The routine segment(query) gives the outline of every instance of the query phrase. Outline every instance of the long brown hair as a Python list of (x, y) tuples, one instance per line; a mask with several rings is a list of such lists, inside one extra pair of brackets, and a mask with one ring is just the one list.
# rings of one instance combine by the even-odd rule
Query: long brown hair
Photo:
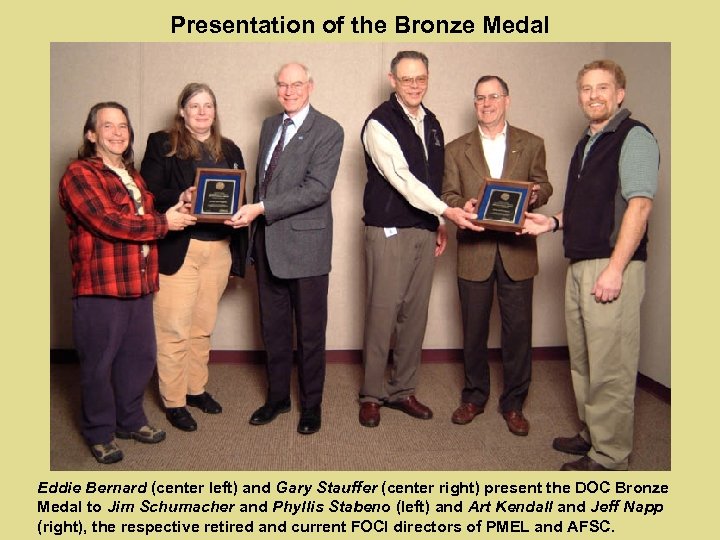
[(90, 110), (87, 116), (83, 129), (83, 142), (78, 151), (78, 159), (84, 159), (96, 157), (97, 153), (96, 148), (96, 144), (90, 141), (87, 137), (88, 130), (96, 134), (97, 130), (97, 117), (100, 110), (105, 108), (118, 109), (124, 114), (128, 125), (129, 135), (129, 141), (128, 148), (123, 152), (122, 157), (123, 163), (128, 170), (134, 169), (134, 153), (133, 149), (134, 133), (127, 108), (117, 102), (112, 101), (96, 103)]
[(169, 130), (171, 149), (168, 156), (178, 155), (177, 158), (199, 160), (202, 156), (202, 143), (195, 139), (185, 125), (185, 121), (180, 112), (191, 98), (200, 92), (206, 92), (211, 96), (215, 111), (215, 117), (211, 129), (210, 137), (204, 143), (212, 159), (218, 161), (223, 157), (222, 146), (222, 138), (215, 94), (206, 83), (189, 83), (182, 90), (177, 101), (177, 107), (173, 125)]

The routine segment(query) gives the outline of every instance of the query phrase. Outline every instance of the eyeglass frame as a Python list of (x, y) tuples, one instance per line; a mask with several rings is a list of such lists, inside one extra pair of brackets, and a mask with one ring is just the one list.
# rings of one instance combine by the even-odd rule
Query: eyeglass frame
[(508, 94), (501, 94), (494, 93), (486, 95), (474, 95), (474, 101), (481, 104), (485, 102), (492, 103), (498, 102), (500, 99), (508, 96)]
[(393, 77), (398, 84), (405, 88), (409, 88), (416, 84), (419, 87), (424, 87), (428, 85), (429, 75), (421, 75), (414, 77), (399, 77), (393, 74)]
[(278, 82), (275, 84), (277, 92), (285, 92), (289, 89), (296, 93), (300, 91), (304, 86), (311, 81), (297, 81), (292, 83), (284, 83)]

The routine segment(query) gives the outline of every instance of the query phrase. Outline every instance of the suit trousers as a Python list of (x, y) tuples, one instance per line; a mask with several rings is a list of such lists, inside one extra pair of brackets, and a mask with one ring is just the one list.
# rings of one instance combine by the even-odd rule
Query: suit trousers
[[(397, 234), (387, 237), (383, 228), (365, 226), (366, 277), (367, 281), (365, 326), (363, 356), (364, 368), (364, 380), (360, 393), (360, 401), (380, 403), (402, 399), (415, 393), (428, 314), (428, 309), (434, 269), (436, 232), (413, 228), (397, 229)], [(393, 333), (395, 342), (390, 380), (384, 380)]]
[(488, 340), (490, 316), (494, 291), (496, 287), (501, 319), (501, 353), (503, 368), (503, 391), (499, 399), (500, 411), (522, 410), (530, 386), (532, 363), (531, 353), (533, 278), (514, 282), (506, 273), (499, 252), (497, 252), (493, 270), (489, 278), (481, 282), (458, 279), (458, 284), (463, 322), (465, 383), (461, 399), (483, 408), (489, 398), (490, 380), (488, 361)]
[(228, 282), (231, 258), (228, 239), (208, 241), (191, 239), (183, 264), (174, 275), (160, 275), (160, 290), (155, 294), (154, 307), (155, 326), (158, 342), (158, 372), (160, 393), (165, 407), (181, 407), (186, 405), (186, 394), (197, 395), (204, 393), (208, 378), (208, 367), (211, 339), (216, 321), (219, 302)]
[(81, 296), (73, 298), (73, 334), (76, 349), (80, 359), (80, 381), (82, 401), (82, 435), (89, 445), (110, 443), (116, 430), (135, 431), (148, 423), (143, 408), (144, 393), (155, 366), (156, 346), (152, 312), (152, 294), (141, 297), (128, 299), (96, 296)]
[(325, 354), (326, 347), (327, 301), (329, 278), (328, 274), (294, 279), (282, 279), (273, 275), (267, 259), (265, 240), (265, 224), (260, 221), (254, 235), (254, 253), (258, 290), (261, 331), (267, 356), (268, 403), (276, 404), (289, 399), (293, 357), (293, 317), (297, 339), (297, 352), (300, 408), (307, 409), (321, 405), (324, 385), (326, 361)]
[(608, 469), (626, 470), (633, 443), (634, 415), (634, 400), (640, 348), (640, 309), (645, 289), (645, 263), (641, 261), (630, 261), (623, 274), (623, 283), (620, 295), (614, 302), (596, 303), (591, 291), (599, 275), (607, 266), (609, 258), (572, 262), (567, 271), (565, 310), (572, 379), (579, 417), (583, 424), (581, 435), (593, 445), (587, 455)]

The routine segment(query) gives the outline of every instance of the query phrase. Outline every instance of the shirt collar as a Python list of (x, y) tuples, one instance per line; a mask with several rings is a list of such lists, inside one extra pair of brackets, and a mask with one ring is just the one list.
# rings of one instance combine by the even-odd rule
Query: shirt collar
[[(310, 105), (309, 103), (299, 111), (291, 118), (294, 126), (297, 129), (299, 129), (309, 114)], [(283, 115), (283, 120), (290, 118), (285, 112)]]
[(586, 128), (585, 134), (591, 137), (594, 135), (596, 136), (606, 132), (616, 131), (622, 121), (626, 119), (631, 116), (631, 112), (627, 108), (623, 108), (618, 110), (615, 114), (601, 130), (594, 134), (590, 133), (590, 127)]
[(404, 112), (409, 118), (419, 122), (424, 120), (426, 113), (424, 106), (420, 104), (416, 115), (411, 114), (407, 108), (401, 100), (397, 96), (395, 93), (395, 98), (398, 104), (400, 105)]
[(506, 137), (507, 135), (507, 131), (508, 125), (507, 121), (505, 121), (504, 126), (501, 132), (496, 135), (495, 138), (491, 138), (484, 133), (480, 127), (479, 123), (478, 126), (478, 130), (480, 134), (481, 139), (490, 140), (496, 140), (499, 136)]

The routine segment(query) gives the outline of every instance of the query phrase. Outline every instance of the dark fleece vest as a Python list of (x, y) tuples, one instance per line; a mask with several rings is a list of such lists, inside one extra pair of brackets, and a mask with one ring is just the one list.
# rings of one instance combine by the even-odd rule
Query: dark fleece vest
[[(627, 203), (622, 196), (619, 169), (620, 152), (624, 141), (631, 129), (639, 125), (650, 132), (648, 127), (637, 121), (629, 118), (629, 113), (620, 112), (622, 116), (617, 118), (617, 125), (612, 121), (592, 146), (583, 165), (583, 152), (590, 137), (588, 133), (579, 141), (569, 167), (568, 180), (563, 211), (563, 242), (566, 257), (574, 261), (592, 259), (609, 258), (613, 251)], [(647, 230), (631, 260), (647, 260)]]
[[(426, 159), (421, 139), (417, 135), (411, 122), (393, 94), (388, 101), (384, 102), (370, 114), (363, 128), (363, 134), (368, 121), (376, 120), (392, 134), (398, 142), (412, 174), (431, 189), (439, 197), (441, 193), (442, 179), (444, 168), (444, 137), (441, 127), (434, 114), (425, 108), (424, 131), (428, 155)], [(438, 217), (413, 207), (383, 176), (373, 163), (369, 155), (365, 151), (365, 160), (367, 168), (367, 183), (365, 188), (363, 201), (365, 214), (363, 219), (366, 225), (380, 227), (417, 228), (435, 231), (438, 226)]]

